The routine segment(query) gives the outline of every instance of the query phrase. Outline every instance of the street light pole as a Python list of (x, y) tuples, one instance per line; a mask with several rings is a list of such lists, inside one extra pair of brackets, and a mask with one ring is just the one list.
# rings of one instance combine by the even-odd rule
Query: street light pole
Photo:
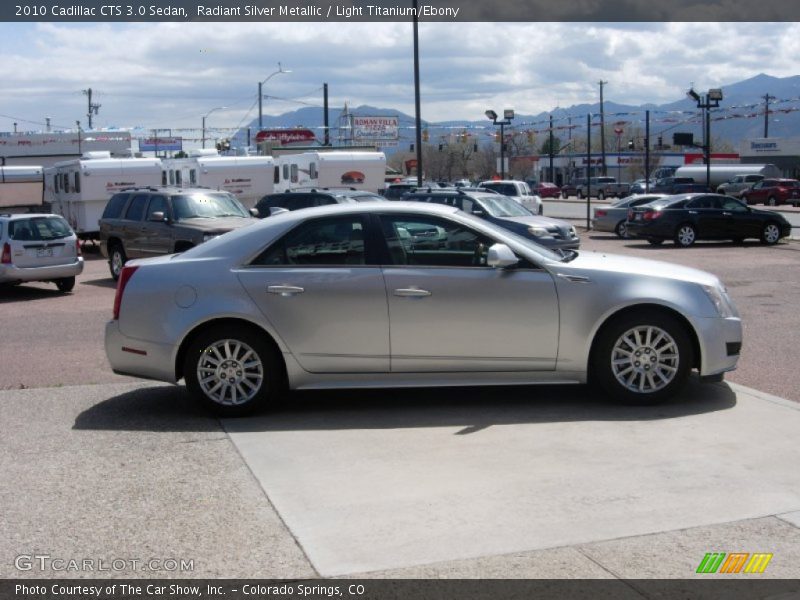
[(511, 125), (511, 121), (514, 117), (514, 109), (504, 109), (504, 118), (502, 121), (498, 121), (498, 114), (492, 109), (485, 111), (485, 115), (491, 120), (495, 126), (500, 124), (500, 143), (501, 179), (505, 179), (505, 148), (504, 125)]
[(262, 128), (263, 118), (262, 104), (263, 96), (262, 89), (263, 91), (263, 85), (273, 77), (273, 76), (284, 73), (291, 73), (291, 70), (283, 70), (280, 62), (278, 62), (278, 70), (272, 73), (266, 78), (258, 83), (258, 97), (259, 119), (258, 123), (259, 127), (259, 132)]
[(226, 106), (217, 107), (213, 108), (204, 115), (202, 117), (202, 136), (201, 140), (202, 148), (205, 149), (206, 133), (206, 119), (209, 115), (218, 110), (222, 110), (227, 108)]
[(718, 88), (714, 89), (710, 89), (706, 95), (702, 96), (698, 94), (691, 88), (687, 93), (687, 96), (696, 102), (698, 108), (703, 110), (704, 130), (704, 142), (703, 146), (704, 154), (704, 161), (706, 165), (706, 182), (707, 188), (711, 189), (710, 180), (711, 141), (710, 134), (710, 108), (719, 108), (719, 103), (723, 98), (722, 90)]

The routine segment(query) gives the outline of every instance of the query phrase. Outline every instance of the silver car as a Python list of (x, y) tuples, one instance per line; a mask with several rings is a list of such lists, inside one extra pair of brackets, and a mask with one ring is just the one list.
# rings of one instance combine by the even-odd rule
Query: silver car
[(591, 223), (592, 229), (596, 231), (613, 232), (620, 238), (628, 238), (626, 224), (628, 209), (637, 206), (643, 205), (659, 199), (665, 197), (665, 194), (649, 194), (645, 195), (633, 195), (618, 200), (610, 205), (598, 206), (593, 209), (593, 217)]
[(69, 292), (74, 288), (76, 277), (83, 271), (84, 265), (78, 238), (67, 222), (60, 215), (41, 213), (26, 213), (22, 214), (0, 214), (0, 284), (16, 284), (36, 281), (53, 282), (61, 292)]
[(619, 400), (647, 405), (670, 397), (681, 387), (692, 369), (716, 381), (737, 365), (742, 338), (741, 321), (722, 283), (711, 274), (678, 265), (598, 253), (570, 251), (558, 253), (450, 206), (407, 202), (332, 205), (285, 213), (224, 235), (181, 254), (130, 261), (119, 278), (113, 320), (106, 325), (105, 349), (114, 372), (175, 383), (184, 378), (193, 397), (225, 415), (243, 415), (268, 404), (286, 389), (580, 383), (591, 381)]

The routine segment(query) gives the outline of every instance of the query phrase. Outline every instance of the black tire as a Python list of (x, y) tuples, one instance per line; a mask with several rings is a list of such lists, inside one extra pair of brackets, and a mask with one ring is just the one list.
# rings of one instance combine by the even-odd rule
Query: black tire
[(75, 286), (76, 279), (73, 275), (73, 277), (62, 278), (54, 281), (59, 291), (65, 293), (70, 292)]
[(593, 347), (590, 370), (594, 382), (598, 383), (612, 399), (626, 404), (649, 405), (661, 402), (678, 392), (685, 384), (694, 362), (692, 341), (685, 325), (671, 315), (654, 309), (648, 309), (627, 313), (614, 319), (602, 328)]
[(598, 199), (600, 200), (604, 200), (605, 198), (605, 194), (603, 190), (600, 190), (598, 193)]
[(618, 222), (615, 228), (615, 233), (619, 238), (623, 239), (627, 239), (627, 233), (626, 220), (622, 220)]
[(774, 196), (770, 196), (767, 201), (766, 204), (773, 207), (778, 205), (779, 203), (776, 197)]
[[(285, 385), (285, 369), (278, 352), (265, 338), (265, 333), (243, 326), (216, 326), (201, 332), (191, 343), (185, 356), (183, 373), (188, 391), (197, 402), (221, 416), (234, 417), (249, 415), (273, 403), (280, 397)], [(205, 369), (211, 379), (202, 383), (198, 380), (199, 369)], [(217, 359), (211, 353), (212, 348), (216, 348)], [(250, 365), (245, 368), (245, 358)]]
[(674, 241), (676, 245), (683, 248), (687, 248), (693, 245), (697, 238), (697, 232), (695, 226), (689, 223), (684, 223), (679, 225), (674, 234)]
[(127, 257), (120, 243), (116, 243), (109, 247), (109, 268), (112, 278), (116, 281), (118, 280), (123, 267), (127, 261)]
[(538, 214), (539, 216), (543, 216), (544, 211), (543, 208), (543, 203), (539, 205), (538, 210)]
[(664, 241), (663, 239), (648, 238), (647, 240), (650, 245), (657, 246), (662, 245)]
[(777, 244), (781, 237), (781, 232), (780, 227), (777, 223), (770, 221), (763, 226), (760, 239), (763, 244), (772, 245)]
[(584, 197), (583, 193), (581, 190), (577, 190), (576, 195), (578, 199), (583, 199)]

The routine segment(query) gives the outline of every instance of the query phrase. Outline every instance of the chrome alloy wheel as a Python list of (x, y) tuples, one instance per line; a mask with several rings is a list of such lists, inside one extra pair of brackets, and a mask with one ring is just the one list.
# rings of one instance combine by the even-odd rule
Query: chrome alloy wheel
[(231, 339), (220, 339), (205, 348), (197, 365), (197, 379), (202, 391), (210, 400), (224, 406), (235, 406), (244, 404), (252, 400), (262, 386), (264, 379), (264, 367), (258, 355), (251, 347), (239, 340)]
[(678, 241), (681, 246), (690, 246), (694, 243), (696, 235), (694, 228), (688, 225), (680, 226), (676, 236)]
[(678, 371), (680, 357), (677, 343), (665, 330), (655, 326), (639, 325), (623, 333), (614, 344), (611, 355), (612, 374), (623, 387), (636, 393), (650, 393), (659, 391), (670, 383)]
[(764, 227), (763, 233), (764, 239), (767, 244), (773, 244), (777, 243), (780, 238), (780, 229), (776, 224), (771, 223)]
[(111, 269), (112, 273), (115, 277), (119, 277), (120, 274), (124, 265), (124, 260), (122, 255), (120, 251), (116, 248), (112, 250), (111, 259)]

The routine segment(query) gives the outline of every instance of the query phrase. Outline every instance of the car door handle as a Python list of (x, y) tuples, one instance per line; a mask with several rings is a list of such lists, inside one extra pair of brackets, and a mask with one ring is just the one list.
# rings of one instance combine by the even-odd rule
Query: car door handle
[(687, 212), (690, 214), (696, 215), (697, 213), (697, 211), (693, 211), (691, 210)]
[(403, 288), (399, 289), (395, 289), (393, 293), (395, 296), (402, 297), (424, 297), (431, 296), (431, 292), (427, 290), (415, 288)]
[(730, 212), (722, 212), (723, 216), (732, 216), (732, 213)]
[(291, 296), (299, 294), (304, 292), (304, 288), (296, 286), (286, 285), (273, 285), (267, 287), (267, 292), (273, 294), (284, 296)]

